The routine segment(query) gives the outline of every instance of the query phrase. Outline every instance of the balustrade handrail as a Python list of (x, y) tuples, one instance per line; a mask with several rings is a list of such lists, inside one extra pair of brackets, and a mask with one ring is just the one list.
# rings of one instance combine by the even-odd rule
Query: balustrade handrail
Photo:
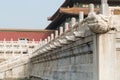
[(0, 43), (22, 43), (20, 44), (25, 43), (39, 43), (41, 41), (28, 41), (24, 42), (18, 41), (0, 41)]

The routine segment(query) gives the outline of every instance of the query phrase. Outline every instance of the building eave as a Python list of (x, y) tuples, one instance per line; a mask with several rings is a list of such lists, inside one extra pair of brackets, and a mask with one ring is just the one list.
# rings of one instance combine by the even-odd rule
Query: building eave
[[(60, 8), (60, 13), (68, 14), (73, 15), (79, 15), (79, 12), (84, 12), (85, 15), (87, 15), (89, 11), (88, 8), (81, 8), (77, 7), (74, 7), (70, 8)], [(97, 8), (95, 8), (95, 12), (98, 12), (100, 10)]]
[(36, 29), (23, 29), (11, 28), (0, 28), (0, 32), (5, 32), (3, 31), (10, 32), (45, 32), (54, 31), (52, 30), (48, 30)]

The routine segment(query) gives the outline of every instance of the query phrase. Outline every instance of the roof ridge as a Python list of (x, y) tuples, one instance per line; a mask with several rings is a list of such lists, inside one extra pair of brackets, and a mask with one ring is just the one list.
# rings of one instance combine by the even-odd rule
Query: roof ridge
[(22, 28), (24, 29), (14, 28), (0, 28), (0, 31), (11, 31), (20, 32), (18, 31), (27, 32), (35, 32), (33, 31), (38, 32), (38, 31), (43, 32), (41, 31), (45, 32), (49, 31), (53, 31), (55, 30), (51, 30), (39, 29), (26, 29)]

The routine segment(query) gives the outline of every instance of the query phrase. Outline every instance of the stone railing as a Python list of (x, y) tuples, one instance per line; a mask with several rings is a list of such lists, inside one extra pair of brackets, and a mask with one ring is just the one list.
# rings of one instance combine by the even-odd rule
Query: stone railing
[[(96, 53), (103, 50), (98, 49), (101, 45), (100, 43), (98, 46), (99, 41), (102, 41), (103, 39), (107, 40), (108, 38), (106, 37), (102, 39), (99, 37), (102, 35), (109, 33), (109, 32), (118, 30), (119, 26), (119, 22), (115, 20), (115, 19), (120, 17), (119, 15), (115, 16), (117, 15), (110, 14), (113, 12), (109, 12), (108, 6), (104, 8), (104, 4), (103, 6), (100, 12), (102, 12), (99, 14), (95, 13), (94, 10), (94, 5), (92, 4), (90, 4), (89, 8), (89, 12), (88, 17), (84, 18), (83, 16), (84, 16), (83, 12), (80, 12), (79, 17), (79, 21), (77, 22), (75, 18), (72, 18), (70, 23), (65, 23), (65, 26), (63, 26), (59, 27), (59, 30), (57, 30), (56, 29), (55, 34), (51, 34), (51, 36), (48, 36), (48, 38), (42, 41), (40, 44), (32, 54), (31, 57), (31, 62), (34, 68), (32, 68), (31, 76), (32, 75), (33, 75), (47, 79), (53, 80), (54, 76), (55, 74), (57, 76), (55, 80), (61, 79), (60, 76), (66, 77), (65, 75), (62, 75), (62, 72), (66, 74), (69, 76), (65, 79), (62, 80), (69, 80), (70, 76), (67, 74), (71, 73), (72, 74), (76, 74), (76, 75), (81, 71), (83, 75), (87, 74), (93, 76), (88, 79), (93, 80), (97, 80), (98, 74), (96, 77), (96, 73), (100, 73), (93, 69), (99, 68), (95, 65), (99, 65), (97, 61), (99, 56), (101, 57), (102, 51), (99, 55), (99, 53)], [(79, 76), (72, 75), (73, 77), (78, 79)], [(81, 67), (84, 65), (85, 68), (86, 66), (88, 67), (86, 68), (85, 69)], [(53, 73), (54, 75), (50, 74), (48, 76), (48, 73)], [(81, 79), (84, 78), (84, 79), (87, 77), (83, 77), (82, 75)], [(75, 69), (72, 68), (71, 65), (75, 67)], [(102, 44), (102, 47), (105, 47), (103, 46), (106, 43)], [(102, 69), (101, 64), (99, 69)], [(106, 67), (110, 68), (109, 66), (105, 65)], [(105, 46), (108, 45), (107, 41)], [(108, 55), (107, 57), (111, 57), (110, 58), (112, 57)], [(107, 48), (107, 50), (104, 51), (108, 51), (108, 47)], [(80, 67), (81, 69), (77, 68)], [(114, 38), (112, 37), (111, 37), (109, 38)], [(106, 48), (106, 47), (104, 48), (105, 50)], [(77, 57), (81, 56), (80, 57), (80, 58)], [(79, 61), (76, 60), (79, 59)], [(73, 61), (75, 61), (75, 62), (71, 62)], [(104, 78), (103, 75), (102, 78)]]
[(90, 4), (89, 8), (89, 12), (88, 17), (84, 19), (84, 13), (82, 12), (80, 12), (79, 17), (78, 23), (75, 18), (72, 18), (70, 22), (71, 23), (65, 23), (65, 25), (64, 26), (60, 26), (58, 31), (57, 29), (55, 32), (55, 34), (51, 34), (51, 36), (48, 36), (48, 38), (40, 42), (40, 43), (32, 53), (31, 57), (41, 54), (48, 52), (62, 46), (66, 44), (68, 44), (73, 41), (74, 41), (78, 38), (83, 38), (87, 36), (89, 34), (86, 34), (90, 32), (88, 31), (92, 31), (94, 33), (102, 34), (110, 31), (111, 30), (117, 29), (116, 28), (113, 23), (113, 20), (112, 19), (114, 18), (112, 14), (111, 14), (112, 12), (107, 11), (105, 12), (109, 12), (109, 13), (108, 16), (104, 15), (108, 13), (105, 13), (104, 9), (100, 10), (105, 14), (96, 14), (94, 11), (94, 5), (92, 4)]
[[(71, 23), (65, 23), (65, 25), (64, 26), (60, 26), (59, 28), (60, 29), (55, 31), (55, 34), (51, 34), (51, 36), (48, 36), (48, 38), (42, 41), (38, 47), (36, 47), (36, 50), (32, 52), (32, 55), (30, 55), (31, 66), (31, 70), (30, 75), (40, 77), (45, 80), (59, 80), (63, 78), (56, 74), (60, 74), (63, 75), (62, 72), (64, 73), (64, 72), (69, 75), (69, 73), (76, 72), (78, 71), (78, 74), (80, 70), (86, 73), (87, 73), (87, 71), (77, 68), (79, 67), (83, 68), (83, 66), (85, 67), (89, 67), (89, 74), (87, 75), (92, 75), (93, 71), (92, 72), (93, 56), (93, 37), (92, 39), (93, 34), (87, 26), (83, 23), (84, 19), (84, 13), (82, 12), (80, 12), (79, 17), (78, 23), (76, 19), (77, 18), (72, 18), (70, 22)], [(64, 76), (68, 78), (64, 79), (62, 80), (69, 80), (70, 78), (70, 76)], [(58, 76), (57, 78), (53, 79), (54, 77), (52, 76)], [(79, 64), (77, 64), (73, 63), (75, 62)], [(50, 73), (52, 74), (48, 75), (46, 75)], [(35, 79), (34, 76), (33, 79)], [(74, 67), (74, 71), (73, 69)], [(88, 70), (87, 68), (86, 70)], [(78, 59), (80, 60), (77, 60)], [(37, 67), (38, 66), (40, 67)]]
[(20, 66), (24, 64), (28, 63), (29, 59), (29, 55), (28, 54), (14, 58), (8, 60), (1, 63), (0, 64), (0, 72), (3, 72), (13, 68), (14, 67)]
[(87, 27), (83, 27), (83, 25), (81, 25), (82, 20), (83, 22), (84, 16), (83, 12), (80, 12), (80, 17), (79, 21), (81, 22), (76, 22), (76, 19), (74, 18), (71, 19), (71, 23), (65, 23), (65, 24), (64, 28), (63, 26), (59, 27), (59, 30), (57, 30), (56, 29), (55, 34), (51, 34), (51, 36), (48, 36), (48, 38), (40, 42), (40, 44), (38, 45), (39, 46), (35, 48), (37, 49), (33, 51), (31, 57), (41, 54), (46, 53), (44, 52), (48, 52), (62, 46), (66, 44), (70, 44), (69, 43), (74, 41), (78, 38), (84, 38), (86, 36), (85, 33), (85, 32), (89, 30), (89, 28)]
[(4, 60), (11, 59), (9, 58), (14, 58), (25, 54), (29, 54), (33, 49), (34, 51), (34, 49), (39, 43), (39, 41), (27, 41), (23, 42), (17, 41), (11, 41), (13, 40), (9, 41), (3, 40), (5, 41), (0, 41), (0, 58)]

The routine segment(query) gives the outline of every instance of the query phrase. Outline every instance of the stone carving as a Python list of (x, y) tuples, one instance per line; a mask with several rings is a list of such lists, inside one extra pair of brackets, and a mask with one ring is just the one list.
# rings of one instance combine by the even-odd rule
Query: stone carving
[(75, 41), (75, 36), (73, 35), (69, 36), (65, 36), (65, 38), (69, 41)]
[(50, 46), (46, 46), (47, 51), (48, 50), (52, 50), (52, 49)]
[(79, 37), (77, 38), (81, 37), (85, 37), (84, 34), (84, 32), (80, 31), (74, 31), (74, 33), (75, 37)]
[(68, 44), (68, 43), (67, 39), (62, 38), (64, 39), (59, 39), (60, 44)]
[(111, 25), (114, 29), (115, 27), (115, 30), (120, 31), (120, 20), (119, 22), (120, 18), (120, 15), (115, 15), (111, 17)]
[(93, 13), (89, 13), (87, 19), (86, 17), (83, 21), (83, 24), (85, 21), (85, 25), (87, 25), (90, 29), (92, 32), (97, 33), (106, 33), (107, 32), (112, 28), (108, 25), (110, 25), (110, 16), (106, 16), (101, 14), (96, 15), (93, 11)]
[(54, 44), (50, 44), (50, 47), (53, 49), (57, 48)]
[(59, 41), (55, 41), (54, 44), (55, 46), (60, 47), (62, 46)]

